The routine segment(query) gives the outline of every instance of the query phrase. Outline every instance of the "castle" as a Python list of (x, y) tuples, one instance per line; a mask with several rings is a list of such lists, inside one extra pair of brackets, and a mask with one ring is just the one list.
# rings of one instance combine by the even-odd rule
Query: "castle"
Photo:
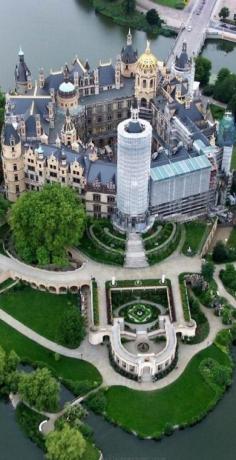
[[(20, 49), (15, 72), (15, 89), (6, 95), (5, 123), (2, 134), (2, 158), (6, 196), (11, 202), (27, 190), (39, 190), (46, 183), (58, 182), (72, 187), (77, 190), (85, 204), (87, 213), (95, 217), (110, 217), (115, 215), (119, 225), (128, 227), (147, 223), (151, 216), (167, 219), (183, 220), (206, 214), (211, 207), (225, 202), (226, 194), (230, 183), (229, 158), (229, 149), (224, 149), (224, 134), (220, 132), (221, 143), (217, 142), (216, 125), (194, 79), (195, 68), (194, 61), (188, 56), (187, 44), (183, 42), (182, 53), (177, 56), (170, 70), (153, 55), (148, 42), (145, 52), (139, 56), (132, 44), (132, 36), (129, 30), (126, 43), (115, 62), (100, 62), (97, 68), (91, 70), (88, 61), (83, 62), (77, 57), (58, 71), (51, 71), (47, 77), (42, 68), (35, 82), (25, 61), (24, 52)], [(132, 149), (128, 142), (119, 150), (119, 143), (124, 141), (120, 126), (132, 122), (132, 139), (140, 136), (139, 130), (145, 125), (148, 132), (148, 148), (133, 158), (133, 163), (128, 166), (131, 175), (133, 166), (139, 170), (138, 184), (142, 183), (142, 193), (145, 204), (139, 216), (125, 214), (124, 205), (127, 201), (127, 196), (121, 196), (130, 178), (127, 174), (126, 162)], [(117, 169), (117, 153), (123, 149), (123, 165)], [(120, 139), (117, 147), (117, 126)], [(117, 188), (121, 191), (117, 198)], [(147, 181), (141, 182), (145, 175)]]

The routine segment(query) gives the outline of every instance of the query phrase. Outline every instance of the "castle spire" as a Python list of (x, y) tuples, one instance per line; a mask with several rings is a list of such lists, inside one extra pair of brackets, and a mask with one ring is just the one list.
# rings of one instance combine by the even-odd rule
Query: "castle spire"
[(127, 35), (127, 46), (132, 45), (132, 35), (130, 29), (130, 27)]

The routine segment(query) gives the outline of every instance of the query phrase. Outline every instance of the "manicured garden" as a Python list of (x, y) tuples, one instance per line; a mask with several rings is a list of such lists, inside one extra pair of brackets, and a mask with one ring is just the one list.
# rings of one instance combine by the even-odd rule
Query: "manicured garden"
[(99, 221), (88, 220), (87, 227), (82, 238), (78, 247), (78, 249), (92, 259), (98, 262), (107, 264), (118, 265), (124, 265), (125, 247), (125, 235), (124, 235), (113, 230), (112, 224), (106, 220), (97, 220)]
[(213, 385), (203, 375), (200, 369), (200, 365), (206, 360), (210, 359), (214, 360), (216, 367), (223, 370), (227, 373), (231, 374), (232, 368), (231, 360), (227, 351), (224, 351), (214, 344), (197, 354), (191, 361), (181, 376), (175, 382), (161, 390), (146, 392), (131, 390), (121, 386), (115, 386), (111, 387), (104, 393), (103, 398), (102, 410), (108, 418), (127, 430), (136, 432), (139, 436), (144, 437), (150, 436), (155, 438), (159, 438), (164, 434), (169, 434), (173, 431), (173, 427), (179, 426), (183, 428), (189, 425), (193, 425), (202, 418), (213, 408), (220, 397), (225, 390), (226, 384), (225, 385), (222, 378), (222, 385), (212, 375)]
[(223, 117), (225, 112), (225, 108), (219, 106), (215, 104), (210, 104), (210, 108), (212, 115), (215, 120), (219, 120)]
[(80, 304), (80, 299), (78, 295), (69, 294), (57, 295), (32, 289), (32, 288), (21, 283), (17, 283), (14, 287), (0, 295), (0, 308), (1, 308), (19, 321), (38, 333), (51, 340), (56, 342), (60, 341), (59, 330), (63, 314), (69, 309), (73, 307), (78, 308)]
[(124, 307), (119, 310), (119, 316), (120, 316), (124, 317), (125, 321), (130, 322), (128, 323), (142, 324), (149, 323), (157, 319), (160, 312), (158, 308), (153, 305), (142, 303), (144, 302), (138, 302), (131, 305)]
[(97, 369), (91, 364), (83, 360), (69, 358), (56, 354), (37, 344), (21, 334), (0, 320), (0, 344), (7, 352), (14, 350), (23, 362), (35, 365), (45, 366), (51, 369), (54, 375), (63, 381), (76, 393), (80, 393), (81, 387), (88, 382), (93, 386), (100, 384), (102, 380), (101, 376)]
[(178, 0), (155, 0), (155, 3), (165, 6), (174, 8), (179, 9), (183, 9), (188, 2), (186, 2)]
[[(165, 243), (171, 235), (172, 232), (174, 228), (174, 224), (170, 223), (161, 224), (157, 222), (156, 222), (153, 227), (152, 231), (150, 231), (143, 235), (144, 245), (146, 251), (151, 250)], [(160, 231), (157, 230), (160, 229)]]
[(129, 302), (137, 301), (137, 303), (142, 302), (146, 300), (154, 303), (159, 304), (168, 309), (168, 305), (167, 288), (159, 289), (149, 289), (138, 289), (132, 290), (134, 289), (124, 290), (112, 290), (111, 294), (112, 304), (112, 309), (115, 310), (119, 307)]
[(181, 297), (183, 312), (185, 321), (189, 322), (191, 319), (190, 309), (189, 304), (188, 294), (186, 285), (185, 280), (185, 274), (183, 273), (179, 275), (179, 284)]
[(207, 225), (205, 222), (197, 221), (192, 221), (194, 222), (189, 222), (184, 224), (185, 232), (185, 239), (182, 251), (185, 255), (192, 256), (193, 256), (200, 252), (204, 242), (207, 235)]
[(146, 253), (149, 264), (152, 265), (160, 262), (171, 255), (178, 248), (181, 238), (181, 225), (176, 224), (176, 230), (173, 236), (169, 242), (165, 245), (164, 246), (159, 248), (159, 244), (158, 244), (155, 249), (155, 245), (154, 244), (154, 249), (150, 252)]

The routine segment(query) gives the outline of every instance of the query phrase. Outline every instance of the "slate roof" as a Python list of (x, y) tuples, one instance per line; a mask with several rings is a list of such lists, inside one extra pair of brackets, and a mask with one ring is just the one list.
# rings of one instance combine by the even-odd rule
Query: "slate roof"
[(27, 81), (27, 77), (31, 75), (31, 73), (24, 60), (24, 55), (22, 54), (20, 55), (19, 56), (19, 61), (15, 68), (15, 78), (16, 82), (21, 83), (26, 83)]
[(99, 81), (99, 85), (102, 86), (107, 86), (114, 85), (115, 81), (115, 70), (111, 63), (107, 65), (101, 65), (98, 67)]
[(20, 141), (20, 137), (18, 133), (11, 123), (5, 123), (3, 134), (4, 144), (10, 146), (11, 144), (11, 139), (14, 139), (15, 143), (17, 143)]
[(116, 163), (101, 161), (103, 160), (98, 160), (94, 162), (89, 163), (91, 164), (90, 165), (87, 178), (87, 182), (91, 184), (94, 183), (97, 179), (101, 184), (102, 185), (106, 185), (111, 182), (115, 185), (116, 185), (116, 177), (117, 167)]
[(135, 51), (131, 43), (125, 47), (122, 48), (121, 55), (121, 59), (123, 63), (127, 64), (131, 64), (136, 62), (138, 58), (138, 54), (136, 49)]
[(132, 134), (140, 133), (144, 130), (143, 129), (139, 121), (130, 120), (128, 124), (125, 129), (129, 133), (134, 133)]

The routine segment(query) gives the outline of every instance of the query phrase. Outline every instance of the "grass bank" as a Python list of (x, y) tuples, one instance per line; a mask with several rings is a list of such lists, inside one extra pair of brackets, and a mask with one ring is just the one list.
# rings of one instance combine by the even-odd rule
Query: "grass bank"
[(156, 36), (160, 34), (167, 36), (172, 36), (177, 35), (173, 31), (168, 29), (149, 24), (146, 18), (146, 15), (136, 10), (128, 15), (125, 9), (123, 4), (123, 0), (115, 0), (111, 2), (107, 0), (90, 0), (90, 3), (94, 8), (96, 12), (105, 16), (113, 20), (113, 22), (119, 25), (129, 28), (133, 29), (142, 30), (146, 32), (151, 35)]
[[(185, 232), (185, 241), (183, 246), (182, 251), (185, 255), (192, 256), (193, 256), (198, 253), (201, 249), (206, 237), (207, 233), (207, 224), (204, 222), (196, 221), (192, 221), (194, 222), (189, 222), (184, 224)], [(189, 251), (189, 247), (190, 249), (192, 251)]]
[(126, 430), (135, 432), (142, 437), (148, 437), (159, 438), (170, 430), (170, 428), (178, 426), (183, 428), (189, 425), (193, 425), (202, 418), (214, 407), (221, 394), (205, 380), (199, 369), (200, 364), (206, 359), (210, 358), (216, 361), (219, 365), (231, 368), (232, 366), (230, 357), (227, 351), (223, 351), (214, 344), (197, 354), (191, 361), (181, 376), (176, 382), (160, 390), (146, 392), (131, 390), (121, 386), (113, 386), (105, 393), (106, 397), (106, 416)]
[(17, 283), (14, 287), (0, 295), (0, 307), (9, 314), (22, 323), (45, 337), (55, 342), (58, 342), (58, 331), (62, 316), (69, 306), (77, 306), (79, 301), (79, 295), (68, 294), (58, 295), (39, 291), (21, 283)]
[(78, 383), (82, 383), (88, 381), (95, 385), (95, 383), (100, 385), (102, 378), (97, 369), (91, 364), (83, 360), (59, 356), (34, 342), (21, 334), (0, 320), (0, 344), (7, 352), (14, 350), (19, 356), (22, 362), (30, 363), (34, 366), (36, 365), (45, 366), (51, 369), (54, 375), (60, 379), (71, 382), (74, 389)]

